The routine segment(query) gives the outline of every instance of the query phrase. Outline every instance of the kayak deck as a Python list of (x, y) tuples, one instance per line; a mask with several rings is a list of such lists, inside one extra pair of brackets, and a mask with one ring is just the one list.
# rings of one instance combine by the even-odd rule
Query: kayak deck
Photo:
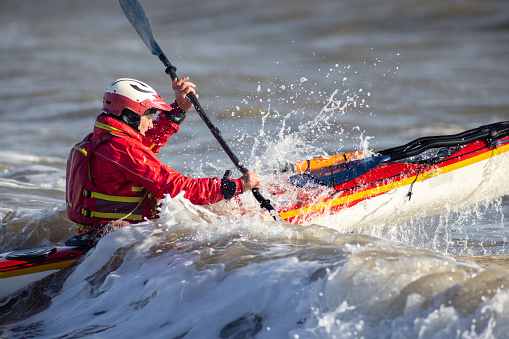
[[(503, 122), (482, 127), (451, 136), (429, 137), (418, 139), (403, 146), (379, 152), (377, 156), (323, 168), (290, 176), (289, 181), (299, 188), (298, 198), (291, 202), (277, 198), (290, 191), (283, 185), (271, 190), (281, 217), (287, 221), (298, 224), (314, 219), (322, 215), (330, 215), (352, 207), (362, 202), (402, 188), (406, 189), (406, 200), (410, 201), (415, 200), (415, 193), (424, 191), (418, 183), (427, 182), (426, 186), (439, 185), (439, 181), (450, 184), (441, 187), (440, 196), (447, 196), (444, 200), (457, 198), (453, 185), (469, 186), (468, 179), (483, 175), (484, 167), (480, 165), (491, 159), (505, 159), (506, 163), (509, 156), (509, 122)], [(430, 193), (437, 196), (437, 192), (426, 189)], [(416, 203), (415, 207), (422, 207), (422, 203)], [(429, 202), (435, 197), (431, 196), (427, 198)], [(465, 189), (462, 194), (471, 194)], [(450, 194), (444, 194), (443, 190), (448, 190)], [(346, 175), (342, 174), (351, 171)]]
[(0, 254), (0, 299), (31, 283), (37, 281), (70, 265), (83, 256), (88, 249), (86, 247), (72, 246), (41, 246)]

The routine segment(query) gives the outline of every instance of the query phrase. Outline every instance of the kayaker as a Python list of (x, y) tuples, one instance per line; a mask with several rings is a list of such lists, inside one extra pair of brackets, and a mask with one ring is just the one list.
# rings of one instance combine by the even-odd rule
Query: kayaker
[(77, 235), (89, 235), (93, 237), (110, 231), (127, 224), (155, 218), (157, 214), (156, 207), (157, 201), (167, 194), (173, 197), (185, 190), (185, 196), (192, 204), (203, 205), (215, 203), (232, 197), (254, 188), (260, 188), (260, 178), (257, 173), (249, 172), (236, 179), (220, 178), (193, 178), (187, 177), (162, 163), (156, 156), (171, 136), (179, 131), (180, 124), (185, 120), (186, 112), (194, 106), (186, 97), (190, 92), (195, 94), (195, 85), (186, 78), (173, 80), (172, 87), (175, 93), (175, 102), (169, 105), (152, 87), (138, 80), (123, 78), (115, 81), (108, 86), (104, 94), (102, 113), (97, 117), (93, 132), (72, 148), (67, 164), (66, 177), (66, 199), (69, 218), (76, 223)]

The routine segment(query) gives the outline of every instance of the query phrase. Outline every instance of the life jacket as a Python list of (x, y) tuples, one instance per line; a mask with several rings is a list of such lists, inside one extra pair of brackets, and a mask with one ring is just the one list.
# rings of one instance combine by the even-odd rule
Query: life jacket
[(91, 180), (89, 162), (97, 147), (101, 144), (115, 137), (121, 137), (108, 133), (95, 140), (91, 141), (92, 132), (81, 142), (77, 144), (72, 148), (67, 162), (66, 175), (66, 199), (68, 216), (71, 221), (75, 222), (78, 229), (83, 232), (87, 232), (93, 226), (107, 223), (113, 220), (124, 220), (136, 222), (142, 221), (147, 214), (151, 217), (155, 217), (155, 213), (151, 215), (155, 211), (156, 200), (147, 190), (142, 187), (132, 189), (136, 191), (133, 196), (123, 196), (107, 195), (99, 192)]

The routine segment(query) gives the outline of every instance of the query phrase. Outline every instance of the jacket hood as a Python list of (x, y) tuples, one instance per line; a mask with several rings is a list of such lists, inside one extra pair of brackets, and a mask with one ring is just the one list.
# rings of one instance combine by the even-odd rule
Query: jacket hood
[(148, 148), (152, 148), (154, 145), (152, 141), (148, 138), (143, 135), (126, 124), (112, 117), (110, 117), (104, 114), (102, 114), (97, 117), (94, 127), (92, 138), (94, 140), (100, 138), (105, 135), (109, 133), (122, 137), (128, 137), (137, 141), (141, 143)]

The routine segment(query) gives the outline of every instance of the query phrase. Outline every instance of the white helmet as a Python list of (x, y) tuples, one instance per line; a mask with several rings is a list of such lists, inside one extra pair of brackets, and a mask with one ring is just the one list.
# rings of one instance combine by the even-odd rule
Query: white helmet
[(109, 85), (104, 93), (103, 102), (103, 111), (120, 116), (124, 108), (127, 108), (139, 115), (143, 115), (147, 110), (152, 109), (163, 111), (169, 111), (173, 108), (163, 100), (160, 95), (151, 87), (145, 83), (134, 79), (124, 78), (116, 80)]

